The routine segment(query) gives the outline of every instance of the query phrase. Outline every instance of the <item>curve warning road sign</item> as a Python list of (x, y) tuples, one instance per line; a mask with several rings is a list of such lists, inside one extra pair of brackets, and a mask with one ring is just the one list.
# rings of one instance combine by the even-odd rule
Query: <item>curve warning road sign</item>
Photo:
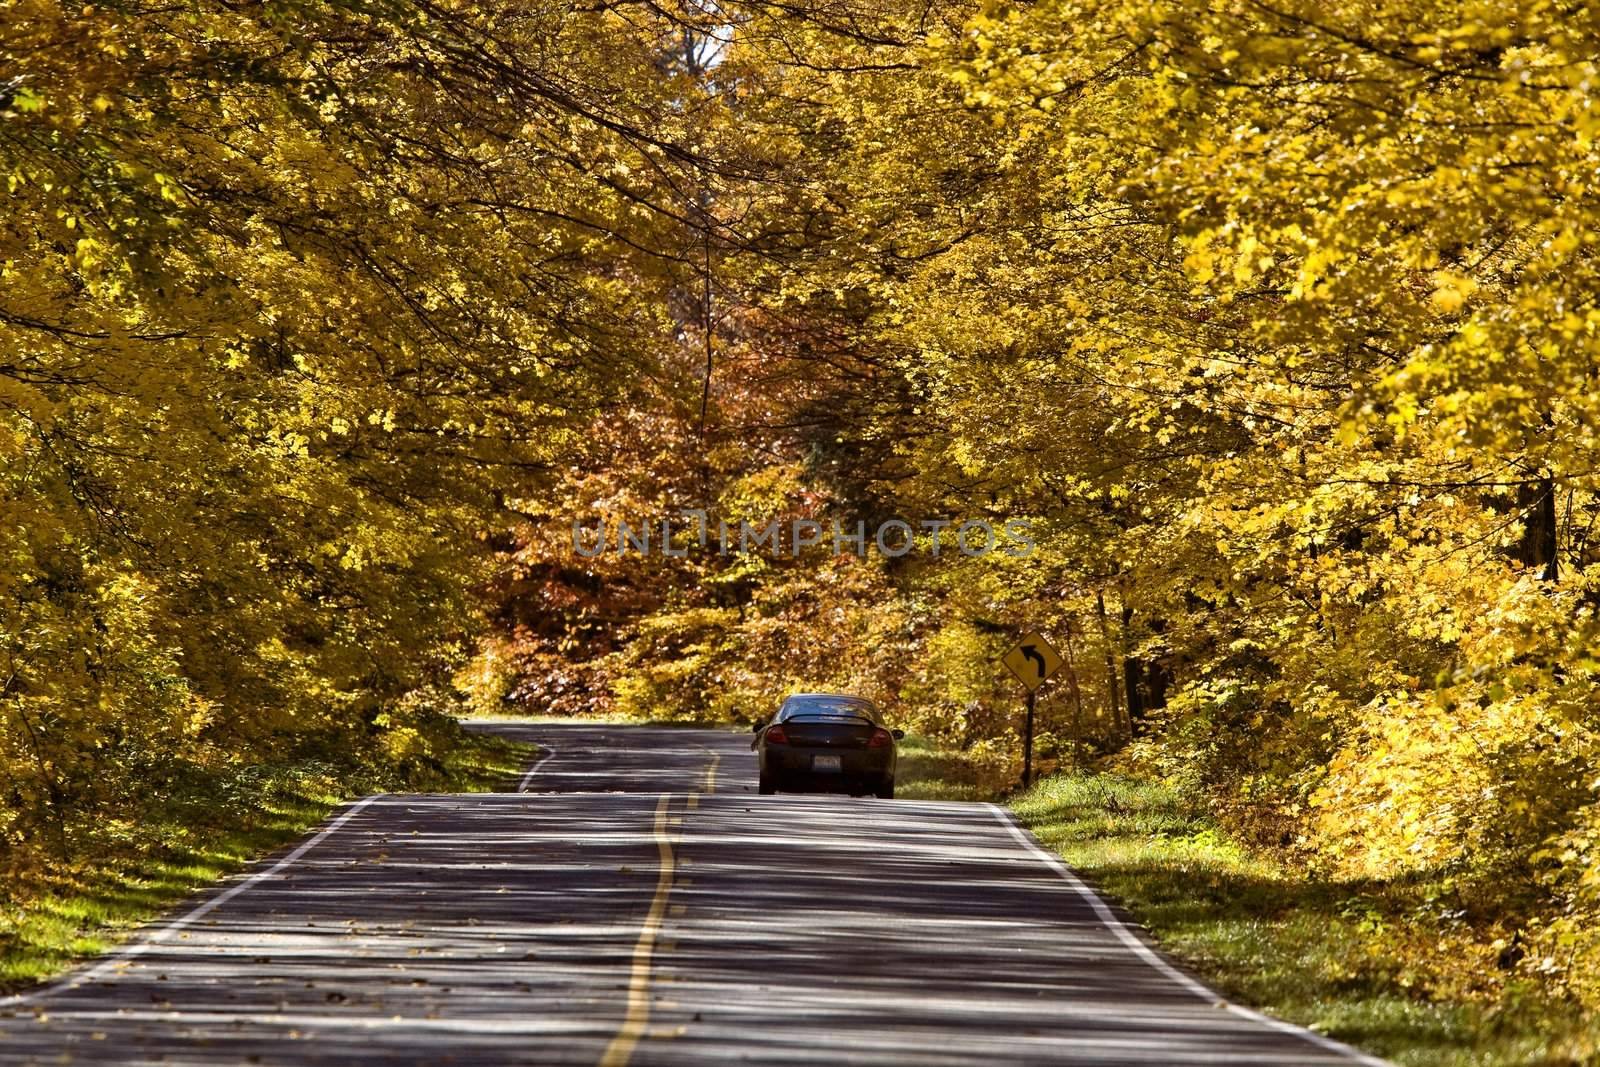
[(1036, 690), (1063, 665), (1063, 660), (1045, 638), (1036, 632), (1030, 632), (1002, 658), (1002, 663), (1032, 692)]

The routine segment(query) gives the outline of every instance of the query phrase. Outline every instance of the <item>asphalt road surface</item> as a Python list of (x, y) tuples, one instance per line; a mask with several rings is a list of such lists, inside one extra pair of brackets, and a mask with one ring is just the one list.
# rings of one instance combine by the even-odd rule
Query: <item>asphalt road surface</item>
[(382, 796), (350, 804), (312, 836), (144, 931), (122, 950), (33, 992), (0, 1000), (0, 1062), (224, 1064), (812, 1064), (980, 1065), (1381, 1064), (1334, 1042), (1227, 1004), (1170, 964), (997, 809), (987, 805), (757, 794), (749, 734), (673, 728), (495, 723), (476, 727), (536, 741), (550, 752), (507, 793)]

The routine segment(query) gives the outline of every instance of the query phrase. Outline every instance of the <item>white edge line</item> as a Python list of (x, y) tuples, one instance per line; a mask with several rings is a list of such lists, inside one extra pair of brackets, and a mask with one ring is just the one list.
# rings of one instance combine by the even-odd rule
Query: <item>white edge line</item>
[(544, 746), (545, 754), (532, 765), (519, 782), (516, 792), (526, 792), (530, 782), (540, 768), (557, 754), (557, 750), (548, 746)]
[(992, 803), (986, 803), (992, 814), (1023, 845), (1067, 882), (1091, 907), (1099, 919), (1113, 934), (1146, 963), (1191, 993), (1232, 1013), (1279, 1031), (1296, 1036), (1319, 1047), (1370, 1067), (1394, 1067), (1389, 1062), (1305, 1028), (1230, 1002), (1198, 981), (1178, 970), (1149, 946), (1122, 922), (1099, 895), (1076, 875), (1063, 861), (1042, 847), (1025, 832), (1010, 813)]
[(385, 794), (377, 794), (358, 801), (312, 836), (271, 866), (254, 874), (194, 908), (185, 914), (114, 953), (88, 969), (62, 978), (32, 990), (0, 998), (0, 1010), (24, 1005), (52, 994), (69, 990), (91, 981), (143, 954), (256, 884), (272, 877), (287, 868), (367, 806)]

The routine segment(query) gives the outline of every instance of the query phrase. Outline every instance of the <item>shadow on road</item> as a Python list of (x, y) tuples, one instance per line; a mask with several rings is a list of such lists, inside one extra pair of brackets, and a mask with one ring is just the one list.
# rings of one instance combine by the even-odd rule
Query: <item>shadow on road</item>
[(985, 805), (800, 796), (757, 797), (747, 734), (668, 728), (480, 724), (543, 745), (552, 754), (527, 785), (546, 792), (377, 798), (276, 875), (253, 882), (194, 923), (93, 982), (47, 994), (0, 1022), (0, 1061), (207, 1064), (596, 1064), (620, 1032), (632, 1063), (1073, 1064), (1095, 1067), (1187, 1063), (1302, 1064), (1350, 1062), (1334, 1052), (1199, 998), (1128, 950), (1075, 889), (1048, 867)]

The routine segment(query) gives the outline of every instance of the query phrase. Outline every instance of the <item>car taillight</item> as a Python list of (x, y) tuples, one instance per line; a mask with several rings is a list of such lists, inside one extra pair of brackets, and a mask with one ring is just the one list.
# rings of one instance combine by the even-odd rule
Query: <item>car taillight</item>
[(765, 733), (765, 739), (768, 744), (788, 744), (786, 735), (781, 725), (773, 725), (768, 727)]
[(868, 742), (868, 747), (883, 747), (889, 745), (893, 739), (890, 732), (881, 728), (875, 729)]

